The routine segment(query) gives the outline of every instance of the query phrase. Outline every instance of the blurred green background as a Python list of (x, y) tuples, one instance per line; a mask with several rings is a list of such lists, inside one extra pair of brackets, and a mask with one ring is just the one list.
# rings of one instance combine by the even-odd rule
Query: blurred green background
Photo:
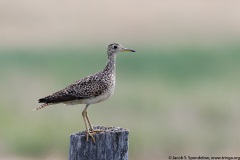
[(122, 53), (117, 56), (117, 81), (114, 95), (109, 100), (93, 105), (89, 109), (89, 115), (93, 124), (98, 125), (123, 127), (130, 130), (130, 140), (129, 159), (168, 159), (168, 156), (239, 156), (240, 142), (239, 136), (240, 132), (239, 110), (240, 100), (240, 18), (239, 1), (153, 1), (112, 1), (104, 0), (97, 2), (65, 1), (47, 0), (39, 1), (26, 0), (0, 1), (0, 78), (0, 159), (7, 160), (28, 160), (53, 159), (60, 160), (67, 159), (70, 134), (84, 130), (84, 126), (81, 113), (85, 105), (68, 106), (60, 105), (51, 106), (37, 112), (31, 111), (38, 106), (37, 100), (56, 91), (85, 76), (95, 73), (104, 67), (107, 59), (106, 48), (111, 42), (118, 42), (126, 47), (136, 50), (136, 53)]

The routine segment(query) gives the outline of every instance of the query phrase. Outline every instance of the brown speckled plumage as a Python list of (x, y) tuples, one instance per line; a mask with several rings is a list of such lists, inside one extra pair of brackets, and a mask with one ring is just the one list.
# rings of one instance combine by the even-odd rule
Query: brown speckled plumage
[(80, 80), (57, 92), (51, 95), (41, 99), (39, 99), (39, 103), (46, 103), (51, 104), (65, 102), (70, 101), (87, 99), (91, 99), (105, 93), (110, 89), (108, 88), (114, 87), (114, 81), (115, 83), (114, 77), (111, 73), (107, 74), (104, 74), (101, 72), (98, 73), (84, 78)]
[(86, 106), (82, 114), (83, 114), (84, 121), (86, 126), (87, 138), (88, 140), (88, 135), (92, 137), (93, 141), (94, 139), (92, 135), (89, 131), (87, 127), (86, 122), (88, 122), (89, 126), (92, 131), (94, 131), (89, 120), (87, 116), (87, 107), (91, 104), (100, 102), (110, 97), (113, 93), (115, 86), (116, 54), (119, 52), (136, 52), (133, 50), (127, 49), (122, 46), (122, 45), (115, 43), (108, 45), (108, 60), (106, 65), (104, 69), (101, 71), (93, 75), (88, 76), (82, 79), (77, 81), (65, 88), (46, 97), (39, 99), (39, 103), (45, 103), (43, 104), (34, 110), (38, 110), (50, 105), (61, 103), (72, 105), (75, 104), (86, 104)]

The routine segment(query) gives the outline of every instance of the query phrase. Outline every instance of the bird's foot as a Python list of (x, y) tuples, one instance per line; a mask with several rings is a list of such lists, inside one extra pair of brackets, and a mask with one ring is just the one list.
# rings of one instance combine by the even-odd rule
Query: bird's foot
[(86, 141), (88, 141), (89, 137), (89, 135), (92, 139), (95, 144), (95, 140), (94, 135), (97, 133), (104, 132), (101, 130), (95, 130), (92, 128), (88, 129), (90, 130), (86, 130)]
[(90, 129), (90, 132), (94, 132), (95, 134), (97, 133), (104, 132), (102, 130), (96, 129), (98, 130), (92, 129)]
[(96, 132), (88, 130), (86, 130), (86, 141), (90, 140), (89, 139), (89, 135), (91, 137), (94, 143), (95, 143), (95, 139), (94, 136), (96, 133)]

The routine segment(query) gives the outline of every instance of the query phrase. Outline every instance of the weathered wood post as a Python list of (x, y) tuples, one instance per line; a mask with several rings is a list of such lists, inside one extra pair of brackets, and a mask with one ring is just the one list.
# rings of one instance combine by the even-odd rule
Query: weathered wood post
[(70, 136), (69, 158), (69, 160), (128, 160), (128, 137), (129, 131), (126, 129), (121, 128), (117, 127), (110, 127), (96, 126), (93, 128), (97, 130), (101, 130), (104, 132), (100, 132), (95, 135), (94, 135), (96, 142), (97, 143), (93, 143), (92, 139), (90, 137), (88, 142), (87, 143), (86, 139), (85, 131), (84, 131), (74, 134)]

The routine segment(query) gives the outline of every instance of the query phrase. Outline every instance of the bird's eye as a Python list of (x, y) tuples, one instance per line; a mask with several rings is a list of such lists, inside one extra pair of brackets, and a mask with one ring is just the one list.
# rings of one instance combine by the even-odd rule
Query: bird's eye
[(117, 46), (113, 46), (114, 49), (117, 49)]

